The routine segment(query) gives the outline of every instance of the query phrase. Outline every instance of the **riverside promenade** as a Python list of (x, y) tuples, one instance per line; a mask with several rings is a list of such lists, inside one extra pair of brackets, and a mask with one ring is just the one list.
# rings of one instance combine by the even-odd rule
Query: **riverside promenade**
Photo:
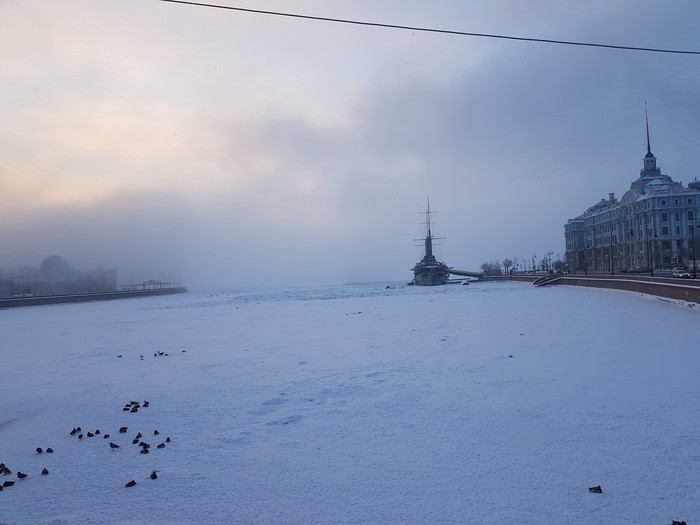
[(700, 304), (700, 280), (655, 276), (624, 274), (616, 275), (574, 274), (524, 275), (484, 277), (484, 280), (489, 281), (517, 280), (518, 281), (531, 282), (536, 286), (565, 285), (625, 290), (673, 299), (692, 302)]
[(56, 295), (48, 296), (16, 297), (4, 299), (0, 299), (0, 309), (25, 306), (33, 306), (55, 304), (71, 303), (120, 299), (151, 296), (160, 296), (187, 292), (187, 287), (169, 287), (165, 288), (154, 288), (135, 290), (135, 289), (107, 292)]

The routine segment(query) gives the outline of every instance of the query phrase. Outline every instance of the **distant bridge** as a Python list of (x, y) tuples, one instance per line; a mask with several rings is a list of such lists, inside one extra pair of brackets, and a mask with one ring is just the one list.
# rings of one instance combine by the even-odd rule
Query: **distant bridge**
[(450, 268), (449, 270), (449, 274), (454, 275), (475, 278), (479, 280), (483, 280), (484, 276), (484, 272), (473, 272), (461, 270), (457, 270)]

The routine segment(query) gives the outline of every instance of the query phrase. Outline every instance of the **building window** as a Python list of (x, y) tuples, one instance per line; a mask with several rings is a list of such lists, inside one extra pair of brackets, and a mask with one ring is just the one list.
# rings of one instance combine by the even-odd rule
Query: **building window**
[(675, 217), (675, 221), (678, 222), (679, 220), (679, 214), (680, 213), (676, 212)]
[(666, 206), (666, 200), (661, 200), (661, 206)]
[(676, 205), (677, 207), (678, 203), (678, 199), (675, 199), (674, 201), (674, 205)]
[(664, 211), (661, 215), (661, 221), (663, 222), (667, 222), (668, 220), (668, 214), (665, 212)]
[(668, 228), (669, 227), (662, 227), (662, 235), (667, 236), (669, 231)]
[(687, 199), (687, 204), (690, 204), (688, 205), (692, 204), (692, 199), (690, 198)]
[(676, 234), (677, 236), (680, 235), (680, 226), (677, 225), (676, 228)]
[(694, 216), (693, 211), (689, 211), (688, 214), (688, 221), (692, 221), (694, 220)]

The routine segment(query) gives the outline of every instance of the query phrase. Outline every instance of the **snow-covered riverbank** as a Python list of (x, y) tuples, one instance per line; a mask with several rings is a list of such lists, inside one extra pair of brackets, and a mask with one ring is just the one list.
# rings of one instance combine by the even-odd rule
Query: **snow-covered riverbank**
[[(698, 308), (633, 293), (570, 287), (537, 288), (525, 283), (507, 282), (428, 288), (374, 285), (180, 295), (86, 304), (35, 307), (1, 311), (0, 458), (14, 473), (0, 478), (17, 482), (0, 493), (0, 523), (516, 523), (645, 524), (700, 520), (700, 390), (697, 379), (700, 366)], [(147, 455), (131, 442), (138, 431), (152, 447)], [(150, 401), (136, 413), (123, 411), (125, 403)], [(82, 428), (83, 440), (68, 434), (76, 425)], [(601, 484), (603, 494), (591, 494), (587, 487)], [(53, 447), (54, 454), (36, 453), (36, 447)], [(17, 470), (30, 476), (18, 481)]]

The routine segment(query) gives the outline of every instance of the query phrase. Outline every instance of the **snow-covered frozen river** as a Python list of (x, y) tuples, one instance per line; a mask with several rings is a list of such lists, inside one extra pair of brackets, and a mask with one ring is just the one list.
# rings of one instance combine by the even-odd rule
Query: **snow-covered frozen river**
[[(0, 493), (0, 524), (175, 523), (346, 524), (351, 523), (670, 524), (673, 519), (700, 522), (700, 308), (634, 293), (564, 287), (536, 288), (526, 283), (508, 282), (421, 288), (398, 283), (299, 289), (203, 293), (80, 304), (0, 310), (0, 461), (13, 471), (0, 479), (16, 481)], [(151, 446), (147, 455), (132, 441), (138, 431)], [(123, 411), (126, 403), (147, 401), (137, 412)], [(79, 425), (84, 439), (68, 433)], [(588, 492), (601, 484), (602, 495)], [(53, 454), (35, 452), (51, 446)], [(19, 481), (17, 470), (29, 475)]]

